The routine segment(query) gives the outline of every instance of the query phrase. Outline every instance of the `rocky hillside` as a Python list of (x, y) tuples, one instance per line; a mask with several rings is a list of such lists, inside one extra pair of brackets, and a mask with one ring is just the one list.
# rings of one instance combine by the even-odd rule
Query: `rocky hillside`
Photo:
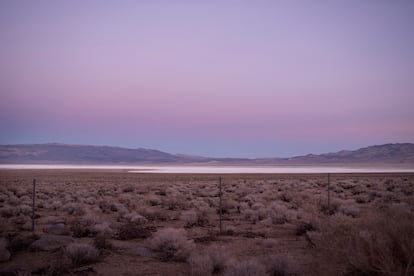
[(352, 151), (350, 150), (344, 150), (334, 153), (330, 153), (318, 155), (314, 155), (310, 154), (305, 156), (301, 156), (290, 158), (288, 159), (293, 162), (316, 163), (414, 163), (414, 144), (410, 143), (400, 143), (396, 144), (388, 144), (371, 146)]
[(200, 163), (214, 162), (216, 164), (240, 164), (244, 165), (273, 164), (281, 164), (286, 165), (293, 164), (313, 164), (344, 163), (348, 164), (357, 163), (365, 163), (369, 164), (378, 163), (407, 164), (414, 164), (414, 144), (408, 143), (402, 143), (398, 144), (389, 144), (372, 146), (355, 150), (345, 150), (334, 153), (329, 153), (317, 155), (312, 154), (288, 158), (245, 159), (239, 158), (214, 158), (185, 155), (175, 155), (152, 149), (130, 149), (117, 147), (99, 146), (58, 144), (32, 144), (10, 145), (0, 145), (0, 163), (7, 164), (5, 163), (13, 164), (18, 163), (22, 164), (43, 163), (90, 164), (149, 163), (189, 163), (193, 162)]
[(0, 163), (129, 163), (152, 162), (175, 162), (180, 160), (177, 156), (156, 150), (144, 149), (131, 149), (116, 147), (100, 146), (78, 145), (56, 144), (25, 144), (23, 145), (0, 145)]

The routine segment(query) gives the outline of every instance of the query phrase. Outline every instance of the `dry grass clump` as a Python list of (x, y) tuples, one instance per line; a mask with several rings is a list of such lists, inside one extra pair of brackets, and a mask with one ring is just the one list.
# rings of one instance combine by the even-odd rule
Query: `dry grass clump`
[(190, 255), (191, 251), (194, 247), (193, 241), (188, 239), (185, 230), (181, 229), (171, 228), (164, 228), (155, 233), (153, 237), (150, 242), (150, 247), (155, 251), (159, 252), (159, 258), (163, 261), (185, 261)]
[(99, 256), (99, 251), (92, 245), (75, 242), (68, 245), (67, 246), (64, 251), (65, 255), (70, 259), (73, 265), (77, 266), (85, 264), (92, 263), (97, 261)]
[[(414, 275), (414, 218), (413, 213), (400, 210), (393, 210), (389, 209), (381, 213), (374, 213), (370, 216), (351, 223), (347, 219), (333, 217), (329, 223), (315, 239), (316, 248), (320, 250), (319, 260), (323, 268), (334, 274), (365, 275)], [(329, 263), (322, 260), (329, 257)]]

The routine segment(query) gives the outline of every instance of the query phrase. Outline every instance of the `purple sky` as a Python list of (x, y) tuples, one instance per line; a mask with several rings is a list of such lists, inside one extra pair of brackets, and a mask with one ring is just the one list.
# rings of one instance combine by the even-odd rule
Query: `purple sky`
[(0, 144), (56, 142), (154, 148), (170, 152), (212, 156), (254, 157), (289, 156), (310, 153), (319, 153), (392, 142), (414, 142), (414, 1), (350, 0), (346, 1), (54, 1), (3, 1), (0, 5)]

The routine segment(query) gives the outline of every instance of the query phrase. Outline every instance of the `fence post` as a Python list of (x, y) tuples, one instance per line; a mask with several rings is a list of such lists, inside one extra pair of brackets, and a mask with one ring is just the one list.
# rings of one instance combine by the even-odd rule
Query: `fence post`
[(331, 212), (330, 203), (330, 173), (328, 173), (328, 214), (332, 213)]
[(36, 189), (35, 191), (36, 183), (36, 179), (33, 179), (33, 183), (32, 200), (32, 230), (33, 233), (35, 229), (35, 197)]
[(219, 230), (220, 236), (222, 233), (222, 179), (223, 178), (219, 177)]

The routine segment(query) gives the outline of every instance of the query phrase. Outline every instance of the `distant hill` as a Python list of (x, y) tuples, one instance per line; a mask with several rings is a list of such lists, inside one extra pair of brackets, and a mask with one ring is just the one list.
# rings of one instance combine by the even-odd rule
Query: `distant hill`
[(344, 150), (334, 153), (330, 153), (315, 155), (310, 154), (305, 156), (299, 156), (288, 159), (295, 162), (314, 163), (414, 163), (414, 144), (410, 143), (399, 143), (397, 144), (388, 144), (371, 146), (352, 151), (350, 150)]
[(51, 144), (30, 144), (8, 145), (0, 145), (0, 163), (7, 164), (33, 164), (48, 163), (71, 164), (88, 164), (153, 163), (191, 163), (236, 164), (279, 164), (283, 165), (308, 164), (355, 164), (365, 163), (370, 164), (381, 163), (404, 164), (414, 164), (414, 144), (410, 143), (389, 144), (372, 146), (355, 150), (344, 150), (334, 153), (329, 153), (317, 155), (311, 154), (289, 158), (266, 158), (254, 159), (232, 158), (215, 158), (195, 156), (179, 154), (176, 155), (152, 149), (131, 149), (118, 147), (100, 146), (59, 144), (53, 143)]
[(153, 162), (177, 162), (180, 158), (174, 155), (156, 150), (146, 149), (130, 149), (118, 147), (80, 145), (54, 144), (32, 144), (10, 145), (0, 145), (0, 163), (83, 163), (130, 163)]

